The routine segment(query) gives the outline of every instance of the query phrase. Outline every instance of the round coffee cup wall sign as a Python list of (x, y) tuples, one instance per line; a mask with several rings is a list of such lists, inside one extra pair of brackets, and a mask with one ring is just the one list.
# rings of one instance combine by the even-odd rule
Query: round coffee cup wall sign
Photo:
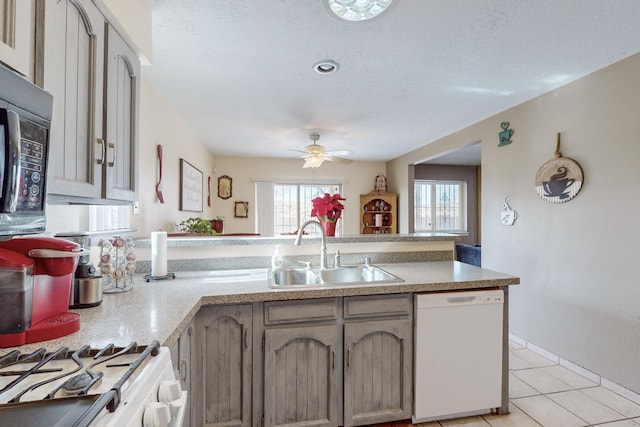
[(558, 134), (558, 139), (556, 153), (556, 158), (550, 160), (543, 164), (537, 172), (535, 182), (535, 189), (539, 196), (548, 202), (554, 204), (567, 202), (576, 196), (582, 187), (583, 179), (583, 174), (580, 166), (573, 160), (568, 158), (564, 158), (559, 150), (560, 140), (560, 134)]

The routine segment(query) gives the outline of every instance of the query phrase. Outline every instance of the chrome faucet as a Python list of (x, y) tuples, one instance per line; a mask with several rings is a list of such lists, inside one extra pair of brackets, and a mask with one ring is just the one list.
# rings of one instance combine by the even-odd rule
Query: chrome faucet
[(296, 238), (293, 245), (300, 245), (301, 240), (304, 229), (310, 224), (316, 224), (320, 228), (321, 232), (321, 242), (320, 265), (321, 270), (327, 268), (327, 256), (326, 235), (324, 229), (318, 220), (309, 220), (304, 222), (298, 231)]

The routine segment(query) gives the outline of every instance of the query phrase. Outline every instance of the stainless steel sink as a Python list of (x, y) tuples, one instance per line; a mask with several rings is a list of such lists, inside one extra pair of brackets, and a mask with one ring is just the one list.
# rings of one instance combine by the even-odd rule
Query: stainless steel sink
[(402, 282), (402, 279), (378, 267), (371, 265), (355, 265), (335, 268), (299, 268), (274, 270), (270, 276), (270, 286), (275, 287), (293, 287), (343, 285), (370, 284), (397, 282)]
[(273, 284), (277, 286), (306, 285), (314, 285), (320, 283), (320, 278), (312, 269), (304, 268), (298, 268), (294, 269), (284, 269), (274, 270), (271, 276)]

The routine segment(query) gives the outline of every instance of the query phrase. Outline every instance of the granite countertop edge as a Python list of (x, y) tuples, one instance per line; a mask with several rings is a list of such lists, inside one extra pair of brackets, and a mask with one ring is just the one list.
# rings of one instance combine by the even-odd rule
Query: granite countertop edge
[[(291, 244), (295, 239), (296, 235), (290, 235), (274, 237), (215, 235), (209, 236), (196, 235), (192, 236), (171, 236), (170, 233), (167, 243), (167, 247), (192, 247), (215, 246), (234, 246), (257, 245), (282, 245)], [(327, 238), (328, 242), (337, 244), (342, 243), (368, 243), (391, 242), (436, 241), (460, 241), (461, 235), (442, 233), (412, 233), (410, 234), (380, 234), (350, 235), (330, 237)], [(148, 238), (139, 238), (135, 240), (136, 247), (151, 247), (151, 240)], [(304, 240), (310, 240), (319, 239), (319, 237), (309, 236)]]
[(332, 286), (286, 289), (271, 289), (267, 280), (254, 278), (269, 273), (267, 269), (249, 269), (245, 272), (251, 276), (251, 280), (243, 280), (243, 270), (238, 270), (239, 275), (227, 280), (215, 275), (220, 271), (195, 271), (177, 272), (174, 280), (146, 282), (142, 275), (136, 276), (134, 288), (131, 292), (104, 295), (102, 304), (96, 307), (71, 311), (80, 314), (81, 327), (78, 332), (49, 341), (24, 345), (19, 347), (0, 349), (0, 356), (17, 349), (24, 353), (31, 352), (43, 347), (52, 350), (65, 346), (74, 349), (86, 345), (99, 348), (111, 343), (121, 347), (135, 340), (141, 346), (157, 339), (161, 345), (171, 346), (177, 342), (180, 332), (186, 328), (202, 306), (333, 297), (449, 291), (502, 287), (519, 284), (521, 279), (514, 276), (472, 266), (455, 261), (420, 262), (379, 264), (380, 267), (404, 280), (400, 282), (364, 285)]

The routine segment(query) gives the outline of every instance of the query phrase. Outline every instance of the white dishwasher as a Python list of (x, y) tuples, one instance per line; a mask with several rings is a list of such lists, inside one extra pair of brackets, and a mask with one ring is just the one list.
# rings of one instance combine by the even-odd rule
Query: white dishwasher
[(504, 294), (502, 290), (479, 291), (421, 294), (416, 296), (415, 329), (415, 396), (413, 423), (485, 413), (502, 405), (502, 363)]

